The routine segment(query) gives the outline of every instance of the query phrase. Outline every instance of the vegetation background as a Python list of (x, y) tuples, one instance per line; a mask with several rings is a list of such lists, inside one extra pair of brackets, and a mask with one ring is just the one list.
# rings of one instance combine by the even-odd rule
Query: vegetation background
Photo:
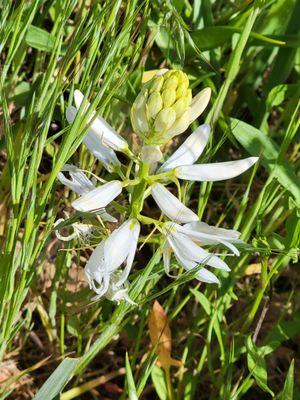
[[(1, 0), (0, 5), (0, 96), (1, 102), (0, 145), (1, 180), (0, 185), (0, 234), (1, 248), (0, 271), (0, 399), (52, 399), (166, 399), (168, 395), (165, 373), (156, 364), (156, 355), (148, 334), (147, 316), (156, 298), (168, 315), (172, 335), (173, 357), (182, 361), (182, 367), (171, 369), (172, 398), (181, 400), (300, 399), (300, 290), (300, 280), (298, 260), (300, 224), (299, 219), (300, 190), (299, 179), (299, 141), (300, 2), (295, 0), (236, 1), (220, 0), (126, 0), (99, 1), (95, 0)], [(114, 127), (130, 141), (135, 141), (128, 116), (131, 105), (140, 89), (143, 72), (162, 67), (184, 69), (195, 92), (209, 85), (213, 92), (210, 108), (204, 116), (214, 130), (203, 159), (220, 161), (258, 154), (261, 160), (256, 167), (242, 176), (227, 182), (182, 185), (185, 200), (206, 223), (240, 230), (248, 245), (240, 257), (228, 260), (233, 273), (221, 276), (222, 286), (199, 284), (190, 273), (172, 281), (164, 275), (160, 259), (160, 247), (154, 244), (145, 245), (140, 251), (134, 269), (132, 289), (138, 297), (138, 308), (122, 304), (118, 306), (108, 301), (91, 302), (92, 295), (83, 279), (83, 266), (91, 251), (78, 242), (64, 243), (58, 241), (53, 233), (53, 222), (71, 211), (71, 195), (56, 180), (57, 173), (67, 161), (107, 178), (107, 174), (80, 143), (86, 131), (84, 124), (68, 125), (65, 118), (66, 105), (71, 104), (75, 87), (88, 93), (95, 105)], [(164, 148), (168, 153), (185, 138), (184, 134)]]

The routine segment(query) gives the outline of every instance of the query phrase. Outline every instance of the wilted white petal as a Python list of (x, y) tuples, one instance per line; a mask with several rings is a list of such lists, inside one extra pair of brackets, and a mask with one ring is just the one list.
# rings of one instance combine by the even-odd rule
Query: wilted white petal
[(208, 140), (210, 132), (210, 128), (208, 124), (203, 124), (194, 131), (183, 143), (171, 156), (164, 164), (160, 167), (158, 172), (162, 172), (167, 171), (179, 166), (187, 165), (191, 165), (196, 162), (200, 155), (201, 155)]
[(142, 147), (141, 156), (143, 162), (151, 163), (155, 163), (162, 159), (162, 153), (159, 147), (160, 146), (152, 146), (148, 145), (150, 146), (144, 146)]
[(192, 102), (190, 108), (190, 123), (199, 117), (208, 105), (211, 95), (211, 90), (209, 87), (204, 89), (195, 96), (192, 100)]
[(84, 212), (96, 211), (97, 210), (104, 207), (112, 201), (116, 197), (121, 193), (122, 189), (122, 185), (120, 181), (114, 180), (94, 189), (75, 200), (72, 204), (73, 208), (79, 211)]
[[(122, 138), (103, 118), (99, 116), (92, 123), (89, 130), (89, 134), (94, 135), (99, 138), (100, 142), (101, 143), (117, 151), (123, 151), (128, 149), (128, 144), (125, 139)], [(78, 110), (84, 98), (83, 94), (79, 90), (75, 90), (74, 95), (74, 100)], [(90, 102), (86, 102), (86, 110), (90, 106)], [(93, 112), (92, 118), (94, 114)]]
[(82, 195), (94, 189), (95, 187), (82, 171), (73, 165), (68, 165), (68, 164), (63, 167), (61, 171), (65, 172), (69, 172), (71, 179), (69, 179), (61, 172), (58, 173), (57, 177), (61, 183), (65, 185), (78, 194)]
[(186, 180), (201, 181), (219, 181), (229, 179), (237, 176), (241, 174), (251, 167), (251, 166), (258, 161), (258, 157), (250, 157), (242, 160), (207, 164), (197, 164), (189, 166), (180, 166), (175, 169), (175, 174), (178, 178)]
[(161, 184), (155, 182), (151, 187), (151, 192), (154, 199), (161, 210), (168, 218), (177, 222), (184, 223), (195, 221), (199, 219), (197, 215), (191, 210), (183, 204), (172, 194)]

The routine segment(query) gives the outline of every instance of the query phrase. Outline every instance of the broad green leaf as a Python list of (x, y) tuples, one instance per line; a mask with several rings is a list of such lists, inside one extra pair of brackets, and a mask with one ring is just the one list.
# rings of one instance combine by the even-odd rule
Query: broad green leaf
[(205, 295), (201, 292), (195, 289), (190, 289), (191, 292), (196, 298), (199, 302), (208, 316), (209, 315), (211, 314), (211, 305), (209, 301)]
[(127, 388), (129, 400), (138, 400), (138, 398), (135, 385), (133, 376), (127, 352), (126, 353), (126, 372)]
[(26, 43), (30, 46), (38, 50), (49, 52), (53, 50), (55, 43), (55, 37), (45, 30), (35, 26), (31, 25), (28, 29), (25, 39)]
[(253, 156), (260, 156), (262, 164), (269, 172), (274, 172), (274, 175), (283, 187), (289, 191), (294, 197), (296, 204), (300, 206), (300, 181), (289, 162), (285, 160), (279, 160), (279, 147), (270, 137), (251, 125), (237, 119), (231, 118), (231, 130), (236, 140)]
[(273, 396), (274, 394), (268, 386), (267, 379), (267, 373), (265, 361), (263, 352), (257, 347), (255, 345), (252, 341), (250, 335), (247, 340), (247, 360), (249, 372), (253, 375), (258, 386), (264, 391), (269, 393)]
[(62, 390), (76, 370), (77, 365), (80, 359), (72, 358), (65, 358), (59, 366), (55, 370), (46, 381), (38, 392), (32, 400), (53, 400)]
[(167, 400), (168, 398), (167, 385), (166, 383), (164, 370), (158, 367), (159, 366), (154, 366), (151, 372), (151, 378), (156, 391), (158, 396), (160, 400)]
[(275, 399), (278, 400), (293, 400), (294, 384), (294, 360), (292, 360), (286, 378), (283, 390), (282, 391), (279, 395), (277, 395)]

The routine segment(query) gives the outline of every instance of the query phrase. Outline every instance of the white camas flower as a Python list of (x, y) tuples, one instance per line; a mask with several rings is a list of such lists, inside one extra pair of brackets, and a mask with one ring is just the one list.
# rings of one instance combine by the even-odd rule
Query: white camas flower
[[(89, 224), (79, 223), (74, 223), (70, 226), (72, 226), (73, 232), (70, 234), (66, 236), (61, 235), (59, 231), (56, 228), (55, 233), (57, 238), (62, 241), (70, 241), (74, 239), (79, 239), (83, 238), (84, 239), (88, 237), (92, 236), (92, 232), (94, 228), (93, 225)], [(65, 221), (62, 217), (54, 223), (54, 227), (58, 226), (61, 223)]]
[[(78, 211), (86, 212), (97, 211), (97, 213), (104, 221), (113, 222), (117, 222), (117, 220), (105, 211), (104, 207), (112, 201), (117, 195), (121, 193), (122, 185), (120, 181), (113, 181), (96, 188), (93, 184), (82, 171), (73, 165), (65, 165), (61, 171), (57, 176), (61, 183), (68, 187), (81, 196), (73, 202), (72, 205)], [(63, 172), (68, 172), (71, 179), (68, 179)]]
[[(106, 294), (119, 300), (125, 285), (132, 266), (136, 250), (140, 229), (140, 223), (135, 219), (131, 219), (126, 221), (107, 238), (100, 242), (93, 252), (85, 267), (85, 276), (89, 285), (96, 293), (98, 298)], [(125, 263), (124, 269), (119, 272), (120, 266)]]
[[(208, 245), (216, 245), (221, 244), (231, 250), (233, 255), (239, 255), (239, 251), (232, 243), (242, 242), (239, 239), (239, 232), (210, 226), (200, 221), (195, 221), (182, 226), (172, 222), (165, 222), (163, 229), (165, 240), (163, 255), (164, 267), (167, 274), (169, 273), (171, 252), (172, 249), (179, 264), (188, 271), (193, 269), (202, 264), (218, 269), (229, 271), (231, 270), (224, 261), (215, 255), (208, 252), (199, 246)], [(213, 273), (202, 267), (196, 273), (196, 278), (200, 281), (211, 283), (219, 283), (218, 279)]]
[[(114, 171), (121, 165), (114, 151), (119, 151), (128, 154), (129, 150), (127, 141), (118, 134), (102, 117), (98, 116), (91, 124), (83, 140), (84, 143), (94, 156), (99, 159), (105, 168), (110, 172)], [(84, 95), (78, 90), (74, 90), (74, 99), (76, 107), (69, 106), (66, 111), (66, 117), (69, 123), (73, 122), (84, 98)], [(90, 107), (90, 103), (86, 101), (84, 112)], [(95, 112), (93, 112), (89, 121), (93, 119)]]
[(201, 181), (217, 181), (229, 179), (238, 176), (244, 172), (257, 162), (258, 157), (249, 157), (241, 160), (215, 163), (195, 164), (195, 163), (202, 153), (208, 140), (210, 132), (210, 127), (206, 123), (195, 130), (171, 156), (158, 170), (159, 173), (173, 170), (176, 177), (184, 180)]

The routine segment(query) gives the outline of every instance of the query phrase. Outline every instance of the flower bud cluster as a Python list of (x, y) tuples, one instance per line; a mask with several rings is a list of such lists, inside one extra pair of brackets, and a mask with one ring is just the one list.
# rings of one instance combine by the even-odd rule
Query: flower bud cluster
[(134, 130), (143, 138), (145, 144), (150, 145), (159, 145), (164, 143), (172, 137), (180, 133), (186, 129), (190, 122), (190, 107), (192, 100), (192, 93), (189, 87), (189, 81), (188, 77), (184, 72), (177, 70), (174, 70), (156, 74), (151, 80), (144, 84), (131, 109), (131, 119)]

